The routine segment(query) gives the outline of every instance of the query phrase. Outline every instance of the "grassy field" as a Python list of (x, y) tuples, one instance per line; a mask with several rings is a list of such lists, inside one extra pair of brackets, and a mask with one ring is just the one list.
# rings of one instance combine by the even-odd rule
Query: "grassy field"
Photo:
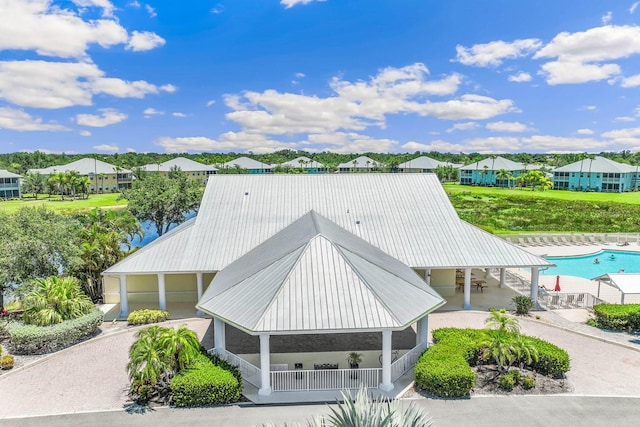
[(447, 193), (454, 194), (462, 192), (473, 194), (479, 194), (487, 196), (508, 196), (569, 201), (604, 202), (609, 202), (633, 204), (640, 205), (640, 192), (613, 193), (591, 192), (559, 191), (552, 190), (544, 191), (525, 189), (507, 189), (494, 187), (472, 186), (465, 186), (454, 184), (445, 184), (444, 188)]
[(494, 188), (446, 185), (445, 189), (453, 205), (461, 218), (490, 232), (499, 234), (518, 233), (597, 233), (640, 232), (640, 193), (625, 193), (621, 194), (603, 193), (586, 193), (555, 191), (506, 190)]
[(58, 196), (54, 196), (50, 198), (46, 195), (40, 195), (37, 200), (32, 198), (25, 198), (21, 200), (0, 201), (0, 210), (6, 212), (14, 212), (23, 207), (38, 207), (43, 206), (55, 211), (65, 213), (81, 212), (88, 211), (97, 207), (107, 207), (124, 208), (126, 205), (126, 200), (116, 200), (119, 195), (118, 193), (110, 193), (106, 194), (91, 194), (88, 199), (80, 199), (72, 200), (67, 197), (63, 200)]

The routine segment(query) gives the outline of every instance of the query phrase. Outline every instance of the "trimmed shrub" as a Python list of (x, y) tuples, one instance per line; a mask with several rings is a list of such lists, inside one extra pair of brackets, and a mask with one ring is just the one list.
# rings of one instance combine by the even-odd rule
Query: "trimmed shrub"
[(533, 301), (530, 297), (522, 295), (518, 295), (513, 298), (512, 301), (516, 307), (516, 313), (514, 314), (521, 316), (525, 316), (529, 314), (529, 312), (533, 306)]
[(214, 354), (209, 354), (202, 346), (201, 350), (204, 355), (216, 366), (218, 366), (227, 371), (228, 371), (235, 377), (239, 384), (242, 384), (242, 376), (239, 366), (234, 365)]
[(128, 325), (138, 325), (154, 323), (162, 322), (167, 320), (170, 314), (168, 311), (166, 311), (155, 309), (140, 309), (142, 310), (137, 310), (130, 313), (127, 318)]
[(528, 390), (532, 389), (536, 386), (536, 382), (534, 378), (528, 376), (524, 376), (521, 381), (521, 384), (524, 389)]
[(228, 403), (239, 400), (241, 393), (241, 385), (231, 373), (213, 364), (205, 355), (199, 355), (192, 365), (187, 369), (174, 376), (171, 382), (170, 386), (173, 396), (173, 401), (176, 406), (181, 407), (188, 407)]
[(475, 375), (468, 362), (465, 358), (459, 348), (448, 343), (435, 345), (428, 349), (418, 360), (415, 367), (415, 380), (418, 387), (431, 392), (436, 396), (447, 397), (460, 397), (468, 395), (475, 384)]
[(53, 325), (45, 327), (14, 322), (8, 325), (8, 329), (12, 346), (15, 354), (42, 354), (57, 351), (70, 346), (93, 334), (97, 331), (103, 320), (103, 312), (95, 308), (95, 310), (84, 316)]
[(614, 330), (627, 331), (636, 330), (640, 329), (640, 304), (627, 304), (623, 305), (619, 304), (598, 304), (593, 307), (593, 311), (596, 318), (597, 325), (602, 328)]
[(523, 341), (527, 341), (537, 349), (538, 353), (538, 360), (531, 363), (530, 368), (545, 375), (550, 375), (555, 377), (560, 376), (570, 370), (570, 359), (568, 353), (564, 350), (553, 344), (538, 338), (527, 336), (522, 336)]
[(432, 335), (434, 343), (444, 342), (458, 348), (458, 352), (461, 352), (466, 361), (472, 365), (476, 365), (480, 359), (480, 355), (482, 348), (482, 342), (486, 340), (488, 334), (486, 330), (474, 329), (468, 328), (464, 329), (456, 328), (440, 328), (432, 331)]
[(1, 357), (0, 358), (0, 369), (4, 370), (8, 370), (13, 368), (14, 366), (14, 356), (12, 355), (6, 355)]

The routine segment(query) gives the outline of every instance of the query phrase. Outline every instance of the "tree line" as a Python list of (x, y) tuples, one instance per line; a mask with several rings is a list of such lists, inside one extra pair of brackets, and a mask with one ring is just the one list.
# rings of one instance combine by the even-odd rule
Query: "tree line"
[[(185, 153), (175, 154), (157, 153), (75, 154), (48, 154), (41, 152), (21, 152), (0, 154), (0, 168), (24, 175), (30, 169), (43, 168), (56, 165), (63, 165), (82, 158), (95, 158), (109, 163), (121, 168), (132, 170), (143, 165), (161, 163), (180, 156), (205, 164), (218, 165), (235, 159), (243, 155), (268, 164), (279, 164), (304, 156), (321, 163), (332, 171), (341, 163), (349, 162), (360, 155), (364, 155), (383, 165), (385, 170), (392, 171), (400, 164), (421, 156), (427, 156), (443, 162), (457, 164), (470, 164), (497, 155), (473, 152), (469, 153), (443, 153), (434, 151), (407, 153), (363, 153), (345, 154), (329, 152), (311, 153), (305, 151), (281, 150), (272, 153), (262, 154), (227, 152), (229, 153)], [(552, 169), (584, 159), (587, 153), (548, 154), (526, 153), (498, 154), (510, 160), (526, 164), (546, 165)], [(622, 163), (634, 165), (640, 164), (640, 153), (633, 153), (629, 149), (618, 152), (601, 152), (597, 155)]]

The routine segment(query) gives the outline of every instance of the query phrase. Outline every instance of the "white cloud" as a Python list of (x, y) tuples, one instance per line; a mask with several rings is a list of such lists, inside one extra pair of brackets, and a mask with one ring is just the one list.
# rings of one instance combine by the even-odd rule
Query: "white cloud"
[(145, 116), (145, 118), (150, 118), (151, 116), (158, 115), (164, 115), (165, 113), (164, 111), (160, 111), (155, 109), (151, 107), (147, 107), (143, 112), (143, 113)]
[(602, 23), (606, 25), (610, 23), (611, 22), (613, 17), (613, 13), (610, 11), (609, 11), (604, 15), (603, 15), (601, 19)]
[(209, 100), (206, 104), (207, 107), (209, 107), (215, 104), (216, 102), (216, 101), (212, 99), (213, 100)]
[(500, 65), (504, 59), (512, 59), (527, 56), (538, 49), (543, 43), (538, 39), (521, 39), (511, 42), (507, 42), (499, 40), (484, 44), (477, 44), (469, 48), (459, 45), (456, 46), (457, 55), (456, 60), (462, 64), (483, 67)]
[(281, 0), (280, 3), (285, 6), (285, 10), (293, 7), (297, 5), (306, 5), (313, 2), (313, 1), (317, 1), (322, 2), (326, 0)]
[(172, 116), (176, 117), (181, 118), (187, 117), (187, 114), (180, 112), (174, 112), (173, 111)]
[(640, 86), (640, 73), (635, 75), (624, 78), (621, 79), (621, 87), (625, 88), (636, 87)]
[(112, 16), (114, 8), (113, 4), (108, 0), (72, 0), (72, 2), (78, 6), (87, 8), (88, 7), (97, 7), (103, 9), (103, 16), (108, 17)]
[(397, 141), (391, 139), (381, 138), (376, 138), (352, 132), (337, 132), (325, 134), (313, 134), (309, 135), (308, 140), (301, 143), (301, 145), (313, 145), (317, 147), (317, 151), (325, 151), (341, 153), (383, 152), (390, 152), (394, 151), (397, 145)]
[(157, 94), (161, 92), (171, 92), (176, 90), (172, 85), (157, 86), (142, 80), (132, 82), (114, 78), (104, 77), (104, 72), (93, 63), (74, 63), (39, 61), (0, 61), (0, 98), (17, 105), (30, 107), (55, 109), (77, 105), (92, 105), (93, 94), (104, 94), (122, 98), (142, 98), (148, 94)]
[(228, 132), (221, 135), (217, 140), (203, 136), (195, 137), (179, 137), (175, 138), (167, 137), (163, 137), (158, 139), (155, 144), (163, 148), (168, 153), (198, 152), (211, 151), (251, 151), (255, 153), (265, 153), (277, 151), (283, 149), (295, 149), (296, 144), (292, 143), (287, 143), (268, 139), (261, 135), (243, 133)]
[(97, 110), (101, 113), (100, 115), (84, 114), (78, 114), (76, 117), (77, 124), (82, 126), (97, 127), (104, 127), (124, 121), (127, 117), (127, 115), (111, 108), (105, 108)]
[(126, 150), (127, 153), (135, 153), (138, 151), (134, 148), (128, 147)]
[(115, 153), (119, 151), (119, 147), (115, 145), (104, 144), (100, 145), (93, 146), (94, 150), (106, 152)]
[(511, 122), (499, 121), (497, 122), (488, 123), (486, 126), (487, 129), (493, 132), (509, 132), (514, 133), (530, 131), (533, 130), (524, 124), (519, 122)]
[(598, 150), (603, 149), (607, 145), (600, 141), (590, 138), (566, 137), (547, 135), (537, 135), (522, 139), (522, 146), (525, 151), (558, 152), (560, 151), (569, 152), (582, 152), (596, 149)]
[(635, 147), (640, 145), (640, 127), (636, 127), (634, 128), (630, 128), (614, 130), (603, 133), (602, 137), (609, 139), (612, 144), (618, 145), (631, 146)]
[(141, 4), (136, 0), (134, 0), (130, 2), (129, 1), (128, 6), (136, 8), (140, 8), (141, 6)]
[(41, 118), (34, 117), (22, 110), (14, 109), (6, 107), (0, 107), (0, 129), (5, 129), (19, 131), (67, 131), (69, 129), (55, 122), (44, 123)]
[(90, 131), (86, 130), (81, 130), (79, 133), (81, 136), (88, 137), (92, 135), (92, 133)]
[(145, 51), (153, 49), (166, 43), (165, 39), (156, 34), (152, 32), (142, 31), (144, 32), (133, 31), (132, 35), (126, 47), (127, 50), (140, 51)]
[(147, 4), (145, 4), (145, 8), (151, 18), (153, 18), (157, 17), (157, 14), (155, 10), (151, 5)]
[(629, 9), (629, 13), (632, 14), (634, 14), (637, 8), (640, 4), (640, 2), (634, 2)]
[(532, 76), (528, 73), (524, 72), (520, 72), (514, 75), (510, 75), (508, 78), (509, 81), (514, 82), (528, 82), (532, 80)]
[[(52, 0), (2, 0), (2, 19), (0, 19), (0, 49), (32, 50), (41, 55), (68, 58), (84, 58), (89, 44), (97, 44), (105, 48), (115, 45), (125, 43), (128, 39), (126, 30), (116, 21), (112, 19), (103, 19), (84, 21), (77, 12), (52, 4)], [(75, 4), (98, 4), (111, 5), (108, 1), (92, 0), (76, 0)], [(111, 6), (103, 9), (106, 12), (112, 10)]]
[(440, 97), (455, 94), (463, 78), (457, 73), (437, 80), (428, 80), (428, 69), (422, 64), (418, 63), (400, 68), (385, 68), (368, 81), (349, 82), (336, 77), (331, 80), (330, 86), (334, 93), (327, 97), (278, 92), (270, 89), (261, 93), (248, 91), (240, 95), (224, 95), (225, 104), (234, 111), (226, 114), (226, 118), (240, 125), (243, 131), (254, 133), (275, 135), (303, 133), (323, 134), (340, 130), (347, 131), (360, 131), (372, 126), (384, 128), (386, 124), (386, 116), (394, 114), (414, 114), (452, 120), (479, 120), (491, 118), (504, 113), (517, 111), (510, 99), (497, 100), (490, 97), (468, 94), (443, 101), (439, 100), (431, 101), (429, 97)]
[(36, 151), (46, 154), (79, 154), (77, 151), (73, 150), (53, 150), (45, 148), (37, 148), (35, 149), (24, 149), (19, 151), (21, 152), (25, 152), (32, 153)]
[(563, 32), (555, 36), (553, 40), (535, 54), (533, 58), (557, 58), (557, 60), (549, 62), (543, 65), (540, 74), (546, 78), (548, 85), (582, 83), (607, 79), (620, 74), (621, 70), (618, 64), (601, 62), (625, 58), (640, 53), (640, 44), (636, 43), (640, 36), (640, 27), (634, 26), (608, 26), (592, 28), (586, 31), (573, 33)]
[(578, 109), (580, 110), (595, 111), (597, 110), (597, 106), (593, 105), (586, 105)]
[(453, 126), (446, 130), (447, 134), (455, 131), (463, 131), (472, 130), (477, 128), (481, 125), (475, 122), (465, 122), (463, 123), (457, 123), (453, 125)]
[(582, 135), (593, 135), (595, 132), (592, 130), (587, 128), (577, 129), (576, 133)]
[(405, 143), (400, 147), (409, 152), (418, 151), (427, 151), (454, 152), (460, 152), (464, 151), (465, 147), (463, 145), (457, 144), (442, 140), (435, 140), (428, 144), (412, 141)]
[(295, 73), (295, 77), (299, 79), (301, 79), (305, 77), (305, 74), (301, 72), (297, 72), (299, 73)]
[(223, 12), (224, 10), (224, 5), (218, 3), (211, 9), (211, 13), (214, 14), (219, 14)]
[(631, 122), (636, 121), (636, 118), (628, 116), (619, 116), (614, 119), (614, 121), (621, 122)]

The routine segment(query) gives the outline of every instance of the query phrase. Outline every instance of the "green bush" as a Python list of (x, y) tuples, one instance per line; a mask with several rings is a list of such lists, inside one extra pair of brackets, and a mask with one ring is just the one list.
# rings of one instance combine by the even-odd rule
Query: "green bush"
[(4, 370), (8, 370), (13, 368), (14, 366), (14, 356), (12, 355), (6, 355), (1, 357), (0, 358), (0, 369)]
[(475, 384), (475, 375), (468, 362), (464, 357), (462, 352), (452, 345), (443, 344), (439, 344), (431, 347), (420, 357), (415, 366), (415, 377), (416, 385), (420, 388), (429, 391), (435, 395), (443, 397), (460, 397), (468, 395)]
[(498, 383), (499, 383), (499, 387), (504, 390), (509, 391), (513, 390), (516, 384), (516, 381), (513, 375), (507, 374), (505, 374), (500, 376)]
[(617, 304), (598, 304), (593, 307), (594, 314), (596, 318), (596, 322), (599, 327), (607, 329), (625, 331), (636, 330), (640, 329), (640, 304), (627, 304), (623, 305)]
[(521, 384), (524, 389), (528, 390), (532, 389), (536, 386), (536, 382), (534, 378), (528, 376), (524, 376), (521, 381)]
[(521, 316), (525, 316), (529, 314), (529, 312), (533, 306), (533, 301), (530, 297), (522, 295), (517, 295), (512, 300), (516, 307), (516, 313), (514, 314)]
[(239, 384), (242, 384), (242, 375), (239, 367), (230, 363), (225, 360), (220, 358), (219, 356), (214, 354), (210, 354), (203, 348), (201, 348), (202, 353), (216, 366), (218, 366), (227, 371), (228, 371), (235, 377)]
[(534, 370), (545, 375), (550, 375), (555, 377), (560, 376), (570, 370), (570, 359), (568, 353), (564, 350), (553, 344), (538, 338), (527, 336), (522, 336), (522, 339), (535, 347), (538, 353), (538, 361), (533, 360), (529, 367)]
[(60, 350), (76, 343), (93, 334), (97, 331), (103, 320), (103, 314), (101, 310), (96, 309), (87, 315), (50, 326), (44, 326), (28, 325), (18, 322), (13, 322), (8, 324), (8, 329), (10, 336), (10, 340), (15, 354), (41, 354)]
[(168, 311), (166, 311), (155, 309), (140, 309), (142, 310), (137, 310), (130, 313), (127, 318), (128, 325), (138, 325), (154, 323), (162, 322), (167, 320), (170, 314)]
[(432, 331), (432, 335), (434, 344), (441, 342), (451, 343), (463, 356), (470, 365), (476, 365), (480, 358), (480, 353), (482, 349), (482, 342), (486, 340), (488, 331), (484, 330), (467, 328), (466, 329), (454, 328), (440, 328)]
[(204, 355), (199, 355), (193, 364), (187, 369), (174, 376), (171, 382), (170, 387), (173, 394), (173, 401), (176, 406), (181, 407), (188, 407), (227, 403), (237, 401), (241, 395), (241, 385), (233, 375), (233, 374), (214, 364)]

